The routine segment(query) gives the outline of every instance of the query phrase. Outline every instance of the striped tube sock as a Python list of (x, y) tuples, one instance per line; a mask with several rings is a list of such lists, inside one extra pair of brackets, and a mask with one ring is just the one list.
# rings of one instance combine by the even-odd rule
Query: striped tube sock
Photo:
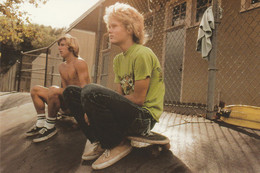
[(37, 114), (37, 119), (36, 126), (39, 127), (43, 127), (45, 123), (46, 119), (45, 113), (41, 114)]
[(47, 117), (47, 119), (46, 119), (44, 127), (48, 128), (46, 129), (50, 129), (54, 128), (56, 120), (56, 117), (52, 118), (53, 117)]

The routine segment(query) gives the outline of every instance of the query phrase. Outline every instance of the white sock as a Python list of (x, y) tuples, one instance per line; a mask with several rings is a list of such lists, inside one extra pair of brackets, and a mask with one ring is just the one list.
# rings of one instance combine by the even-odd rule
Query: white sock
[(52, 118), (51, 117), (47, 117), (47, 119), (46, 119), (44, 127), (48, 128), (46, 129), (51, 129), (55, 127), (56, 117)]
[(39, 127), (43, 127), (45, 123), (46, 119), (45, 113), (41, 114), (37, 114), (37, 119), (36, 126)]

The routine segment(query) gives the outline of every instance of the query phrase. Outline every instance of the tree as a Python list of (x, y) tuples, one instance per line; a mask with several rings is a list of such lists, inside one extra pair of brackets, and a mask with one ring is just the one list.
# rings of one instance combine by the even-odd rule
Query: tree
[(30, 35), (30, 30), (28, 30), (25, 26), (25, 24), (29, 24), (30, 20), (27, 15), (27, 12), (20, 10), (21, 5), (27, 2), (37, 7), (38, 7), (40, 3), (44, 4), (49, 0), (5, 0), (5, 2), (0, 2), (0, 11), (1, 23), (0, 42), (3, 44), (10, 44), (10, 41), (13, 45), (17, 45), (23, 41), (22, 37), (23, 37), (21, 33), (23, 33), (28, 36)]
[(29, 28), (33, 28), (33, 37), (30, 37), (31, 45), (32, 43), (33, 48), (39, 48), (48, 46), (59, 38), (63, 32), (64, 32), (65, 28), (61, 28), (57, 29), (53, 28), (50, 26), (46, 26), (34, 24), (32, 24), (28, 25)]
[[(9, 68), (9, 67), (13, 65), (20, 56), (20, 52), (23, 51), (23, 52), (49, 46), (52, 43), (60, 37), (64, 30), (64, 28), (57, 29), (49, 26), (45, 26), (36, 24), (24, 24), (21, 28), (17, 28), (16, 33), (20, 37), (16, 39), (16, 43), (12, 38), (12, 36), (10, 32), (4, 31), (4, 27), (0, 32), (0, 37), (5, 37), (0, 45), (1, 59), (1, 68), (0, 73), (2, 72), (6, 72)], [(3, 20), (0, 16), (0, 26), (2, 26), (2, 23), (9, 20)], [(1, 34), (5, 32), (7, 33), (5, 34)]]
[(54, 29), (49, 26), (47, 27), (42, 25), (32, 24), (31, 25), (29, 17), (24, 17), (27, 13), (19, 9), (21, 5), (26, 2), (30, 3), (38, 7), (39, 3), (45, 4), (48, 0), (7, 0), (4, 2), (0, 2), (0, 49), (1, 67), (0, 72), (6, 72), (9, 68), (9, 67), (13, 65), (20, 56), (20, 51), (26, 51), (49, 46), (53, 42), (61, 35), (65, 28), (58, 29)]

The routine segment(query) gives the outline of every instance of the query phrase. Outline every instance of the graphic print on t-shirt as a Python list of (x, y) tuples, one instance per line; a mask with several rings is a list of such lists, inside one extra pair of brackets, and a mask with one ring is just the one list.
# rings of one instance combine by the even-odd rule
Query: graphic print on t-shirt
[(120, 83), (122, 88), (125, 95), (128, 95), (134, 92), (134, 81), (132, 76), (133, 76), (132, 74), (128, 75), (126, 73), (126, 75), (122, 77), (118, 77), (120, 78)]

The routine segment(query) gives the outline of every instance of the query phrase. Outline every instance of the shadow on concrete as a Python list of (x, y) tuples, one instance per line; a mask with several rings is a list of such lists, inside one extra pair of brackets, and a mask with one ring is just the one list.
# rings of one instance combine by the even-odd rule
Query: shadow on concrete
[(219, 121), (213, 121), (219, 125), (219, 126), (228, 128), (234, 130), (238, 132), (249, 136), (250, 137), (252, 137), (259, 140), (260, 138), (260, 136), (254, 132), (256, 131), (260, 131), (260, 130), (252, 129), (244, 127), (242, 127), (226, 123), (227, 122)]
[(81, 156), (84, 149), (86, 139), (82, 132), (75, 125), (71, 120), (61, 119), (57, 123), (58, 134), (47, 141), (39, 143), (33, 143), (31, 138), (25, 138), (24, 133), (34, 124), (34, 120), (20, 125), (3, 133), (0, 138), (1, 144), (1, 168), (0, 172), (9, 173), (19, 172), (24, 173), (31, 172), (44, 173), (51, 172), (49, 173), (86, 172), (114, 172), (124, 172), (128, 173), (137, 172), (144, 173), (173, 172), (190, 172), (189, 168), (180, 160), (175, 156), (174, 156), (170, 150), (161, 152), (161, 153), (158, 157), (152, 156), (146, 149), (134, 149), (129, 155), (110, 167), (97, 171), (91, 170), (91, 165), (94, 161), (81, 161)]
[(24, 134), (34, 123), (34, 121), (22, 124), (13, 129), (9, 130), (1, 135), (1, 172), (6, 173), (12, 173), (16, 172), (26, 173), (31, 172), (44, 173), (51, 172), (49, 173), (58, 172), (74, 172), (79, 165), (81, 160), (81, 155), (83, 151), (85, 144), (86, 139), (79, 129), (73, 128), (72, 123), (64, 121), (57, 123), (58, 133), (57, 135), (47, 141), (40, 143), (33, 143), (31, 138), (26, 138)]
[[(147, 150), (143, 149), (138, 149), (134, 148), (130, 154), (115, 164), (109, 167), (102, 170), (94, 170), (90, 172), (97, 173), (113, 173), (117, 172), (132, 173), (186, 173), (191, 172), (187, 166), (180, 160), (176, 157), (174, 156), (170, 150), (164, 151), (158, 156), (156, 157), (152, 156)], [(93, 162), (89, 162), (85, 161), (81, 163), (84, 164), (91, 166)]]

